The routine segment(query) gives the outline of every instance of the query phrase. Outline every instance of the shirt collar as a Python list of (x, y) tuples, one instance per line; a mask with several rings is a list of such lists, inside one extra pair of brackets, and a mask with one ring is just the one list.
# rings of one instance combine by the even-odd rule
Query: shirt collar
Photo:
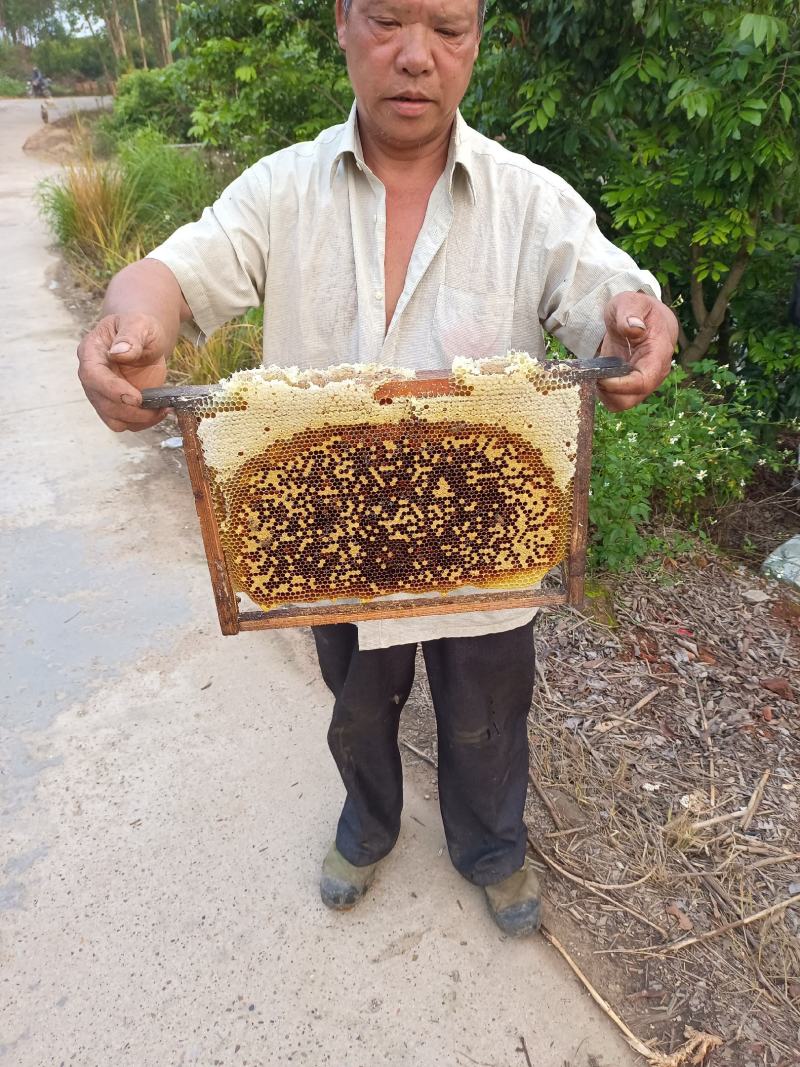
[[(448, 176), (448, 186), (451, 197), (456, 173), (463, 173), (472, 202), (476, 204), (476, 197), (472, 171), (473, 165), (472, 153), (469, 144), (471, 129), (457, 110), (450, 143), (445, 171)], [(354, 102), (347, 120), (341, 129), (338, 146), (331, 165), (330, 180), (332, 184), (341, 162), (346, 156), (351, 156), (360, 170), (366, 169), (358, 130), (356, 102)]]

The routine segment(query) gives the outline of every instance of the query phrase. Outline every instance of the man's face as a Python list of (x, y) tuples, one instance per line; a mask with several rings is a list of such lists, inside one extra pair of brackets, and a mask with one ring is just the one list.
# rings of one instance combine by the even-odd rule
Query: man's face
[(344, 17), (343, 0), (337, 0), (336, 14), (339, 43), (346, 53), (349, 74), (359, 106), (359, 120), (369, 133), (387, 145), (402, 149), (425, 144), (446, 133), (468, 85), (478, 50), (477, 0), (353, 0), (348, 16)]

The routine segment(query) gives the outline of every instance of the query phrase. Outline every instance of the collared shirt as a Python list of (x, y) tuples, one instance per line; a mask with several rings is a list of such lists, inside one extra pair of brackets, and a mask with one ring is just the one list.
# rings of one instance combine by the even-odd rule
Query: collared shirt
[[(386, 227), (386, 189), (363, 160), (355, 104), (346, 123), (325, 130), (312, 142), (298, 144), (261, 159), (232, 183), (198, 221), (182, 227), (149, 255), (166, 264), (177, 278), (194, 319), (187, 332), (197, 340), (249, 309), (264, 304), (264, 364), (320, 368), (343, 362), (374, 363), (409, 369), (449, 369), (455, 356), (485, 357), (516, 349), (544, 355), (543, 326), (577, 356), (593, 356), (604, 335), (603, 307), (616, 292), (641, 290), (659, 295), (657, 280), (601, 235), (592, 208), (561, 178), (469, 128), (459, 113), (454, 123), (446, 166), (431, 195), (392, 320), (386, 329), (384, 260)], [(531, 620), (531, 608), (359, 622), (359, 647), (367, 649), (452, 636), (473, 636), (512, 629)]]

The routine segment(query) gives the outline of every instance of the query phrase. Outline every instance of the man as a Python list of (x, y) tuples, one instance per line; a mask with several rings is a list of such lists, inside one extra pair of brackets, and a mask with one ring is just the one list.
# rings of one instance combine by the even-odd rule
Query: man
[[(457, 113), (478, 52), (484, 4), (475, 0), (337, 0), (336, 21), (356, 100), (348, 122), (262, 160), (236, 180), (200, 221), (180, 230), (146, 259), (124, 269), (110, 284), (101, 321), (79, 346), (81, 381), (101, 417), (115, 431), (146, 428), (162, 416), (140, 409), (140, 389), (164, 383), (165, 362), (182, 327), (200, 336), (254, 305), (265, 304), (264, 362), (318, 366), (347, 361), (427, 368), (448, 367), (455, 355), (484, 356), (514, 348), (543, 353), (542, 323), (578, 355), (630, 353), (631, 375), (601, 385), (602, 398), (613, 411), (631, 407), (651, 392), (666, 376), (677, 334), (675, 316), (659, 301), (657, 282), (599, 234), (592, 211), (562, 180), (470, 130)], [(530, 934), (539, 924), (539, 891), (533, 872), (525, 868), (524, 806), (528, 774), (527, 719), (534, 681), (533, 612), (512, 610), (320, 627), (314, 633), (323, 677), (336, 698), (328, 740), (347, 792), (334, 844), (323, 864), (321, 895), (330, 908), (353, 907), (369, 886), (377, 864), (393, 847), (401, 825), (402, 775), (397, 736), (400, 712), (412, 686), (416, 644), (421, 641), (437, 716), (441, 810), (451, 859), (461, 874), (485, 890), (489, 909), (503, 931)]]

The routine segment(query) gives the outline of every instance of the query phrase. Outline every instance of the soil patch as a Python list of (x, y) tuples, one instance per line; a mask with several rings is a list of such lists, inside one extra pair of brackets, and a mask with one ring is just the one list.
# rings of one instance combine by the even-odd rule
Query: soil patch
[(714, 542), (721, 546), (727, 554), (757, 566), (776, 548), (800, 531), (800, 492), (795, 486), (800, 478), (800, 433), (785, 435), (779, 443), (797, 459), (787, 464), (781, 472), (777, 473), (756, 467), (754, 480), (748, 485), (746, 499), (720, 509), (708, 531)]
[(72, 112), (60, 117), (58, 100), (41, 100), (42, 127), (27, 138), (23, 145), (23, 150), (44, 159), (64, 164), (72, 163), (79, 159), (87, 134), (87, 125), (105, 112), (101, 109), (93, 111)]

